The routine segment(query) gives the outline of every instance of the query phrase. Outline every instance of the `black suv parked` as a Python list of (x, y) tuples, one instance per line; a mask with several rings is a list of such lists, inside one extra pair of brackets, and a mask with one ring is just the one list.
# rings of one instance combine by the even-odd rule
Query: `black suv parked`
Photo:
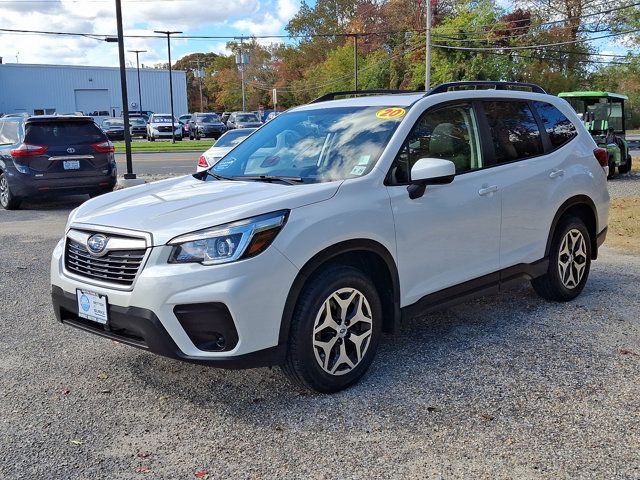
[(225, 132), (226, 128), (216, 113), (200, 113), (198, 112), (193, 114), (188, 122), (189, 128), (189, 135), (190, 139), (197, 139), (209, 137), (218, 138)]
[(113, 190), (117, 177), (113, 146), (104, 133), (93, 121), (90, 117), (38, 116), (27, 118), (0, 118), (0, 205), (6, 209), (18, 208), (23, 198), (49, 194), (89, 194), (93, 196)]

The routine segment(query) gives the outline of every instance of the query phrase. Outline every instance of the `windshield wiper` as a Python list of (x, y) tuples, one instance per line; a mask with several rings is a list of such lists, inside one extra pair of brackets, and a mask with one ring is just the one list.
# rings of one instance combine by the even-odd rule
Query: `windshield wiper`
[(237, 180), (260, 181), (269, 182), (280, 181), (286, 184), (290, 185), (294, 185), (305, 182), (302, 177), (288, 176), (264, 175), (260, 175), (256, 176), (237, 176), (233, 178)]
[(199, 175), (205, 174), (206, 176), (210, 176), (218, 180), (227, 180), (232, 181), (237, 180), (236, 178), (228, 177), (223, 176), (215, 173), (209, 170), (204, 170), (204, 171), (196, 173), (195, 175), (201, 174)]

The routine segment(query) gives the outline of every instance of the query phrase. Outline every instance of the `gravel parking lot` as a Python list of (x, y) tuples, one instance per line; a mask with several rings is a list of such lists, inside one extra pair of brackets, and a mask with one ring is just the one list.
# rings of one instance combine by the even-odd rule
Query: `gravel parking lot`
[[(625, 255), (604, 246), (583, 295), (569, 304), (551, 304), (540, 300), (526, 284), (431, 315), (427, 320), (406, 322), (394, 336), (386, 336), (369, 374), (355, 388), (331, 396), (295, 391), (277, 369), (224, 371), (172, 361), (56, 324), (50, 306), (48, 273), (50, 253), (62, 233), (68, 212), (85, 198), (70, 198), (61, 201), (26, 205), (26, 210), (0, 213), (0, 368), (2, 380), (0, 419), (0, 479), (81, 479), (289, 478), (640, 478), (640, 256)], [(612, 195), (640, 195), (640, 181), (635, 177), (610, 182)]]

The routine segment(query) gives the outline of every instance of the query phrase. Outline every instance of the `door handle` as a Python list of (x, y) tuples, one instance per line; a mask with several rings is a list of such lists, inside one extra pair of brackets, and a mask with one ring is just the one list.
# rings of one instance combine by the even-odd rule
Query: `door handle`
[(496, 185), (491, 186), (485, 185), (484, 185), (479, 189), (478, 194), (481, 196), (487, 196), (498, 191), (498, 186)]
[(549, 173), (549, 177), (552, 178), (562, 177), (564, 174), (564, 170), (560, 169), (554, 169)]

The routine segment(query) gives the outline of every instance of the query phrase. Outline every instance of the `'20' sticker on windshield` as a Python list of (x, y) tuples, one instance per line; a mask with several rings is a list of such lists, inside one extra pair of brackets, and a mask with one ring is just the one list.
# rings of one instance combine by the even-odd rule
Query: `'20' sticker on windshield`
[(376, 114), (377, 118), (386, 120), (393, 119), (397, 119), (403, 117), (406, 113), (405, 109), (397, 107), (392, 107), (379, 110)]

